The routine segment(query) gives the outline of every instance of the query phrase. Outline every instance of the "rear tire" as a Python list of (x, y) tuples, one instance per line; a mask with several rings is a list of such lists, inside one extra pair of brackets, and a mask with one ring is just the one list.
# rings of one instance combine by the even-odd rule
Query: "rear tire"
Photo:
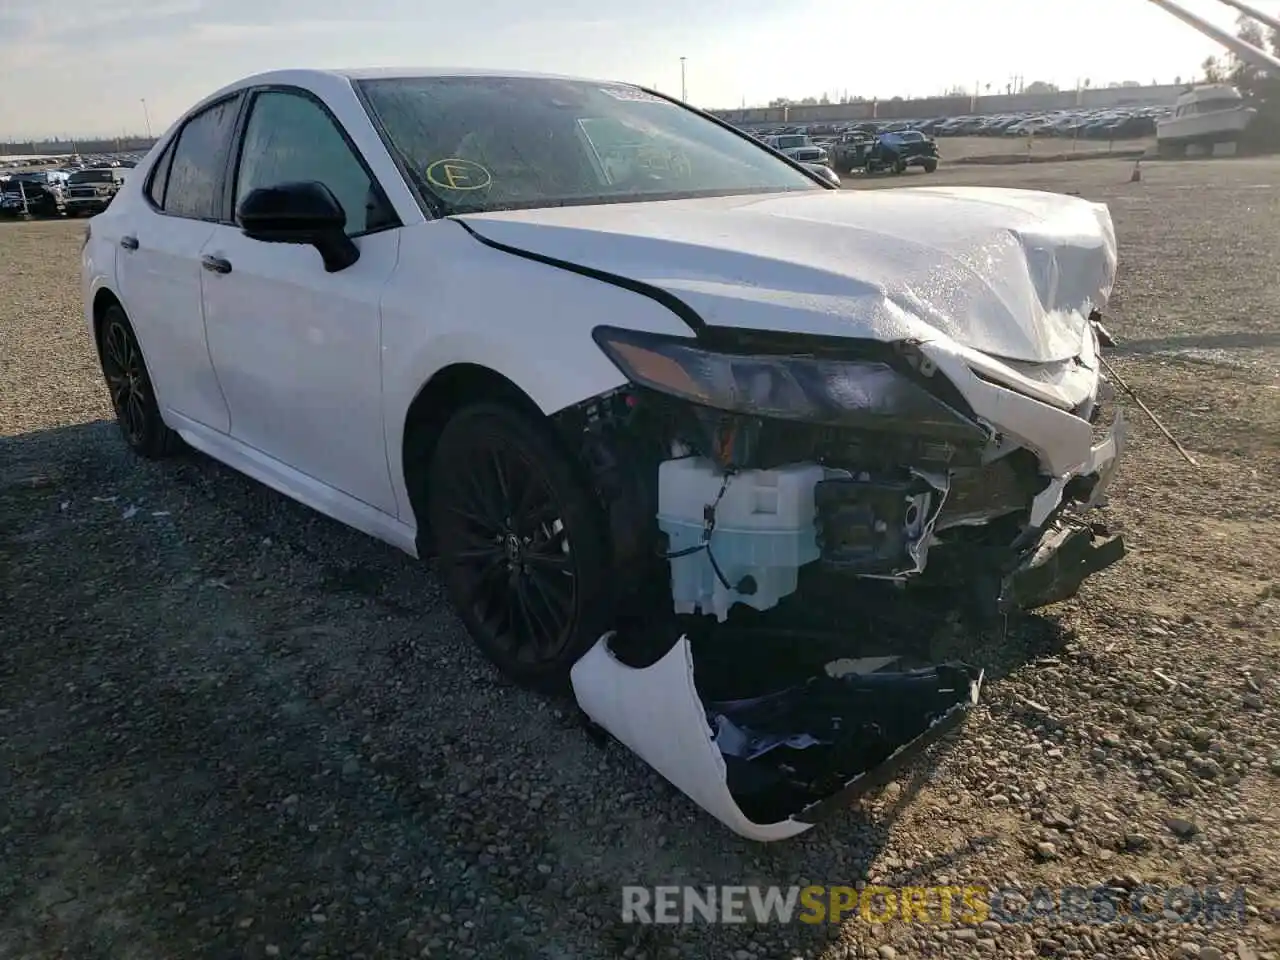
[(177, 433), (165, 424), (161, 415), (153, 385), (134, 332), (123, 309), (114, 304), (106, 309), (99, 330), (99, 352), (103, 374), (109, 391), (118, 426), (127, 444), (139, 455), (149, 459), (161, 459), (172, 455), (180, 449), (181, 441)]
[(482, 403), (464, 408), (449, 420), (439, 438), (428, 475), (427, 512), (437, 549), (439, 568), (451, 600), (475, 642), (490, 661), (519, 685), (548, 692), (568, 691), (570, 668), (609, 628), (612, 590), (610, 557), (605, 523), (594, 495), (579, 478), (569, 455), (543, 421), (504, 404)]

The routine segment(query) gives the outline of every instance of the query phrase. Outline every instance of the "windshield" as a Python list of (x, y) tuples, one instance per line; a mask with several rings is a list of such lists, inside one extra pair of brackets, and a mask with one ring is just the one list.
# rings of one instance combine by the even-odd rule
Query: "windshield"
[(1233, 110), (1242, 107), (1243, 103), (1240, 98), (1224, 97), (1216, 97), (1199, 101), (1193, 104), (1196, 113), (1207, 113), (1228, 110)]
[(751, 141), (675, 103), (630, 86), (546, 78), (434, 77), (367, 80), (357, 83), (388, 145), (423, 193), (448, 213), (824, 189), (806, 175)]
[(79, 171), (71, 174), (68, 182), (72, 184), (93, 183), (110, 183), (114, 179), (111, 170), (87, 170), (85, 171)]
[(791, 149), (810, 145), (810, 141), (807, 136), (799, 135), (785, 135), (777, 137), (779, 149)]

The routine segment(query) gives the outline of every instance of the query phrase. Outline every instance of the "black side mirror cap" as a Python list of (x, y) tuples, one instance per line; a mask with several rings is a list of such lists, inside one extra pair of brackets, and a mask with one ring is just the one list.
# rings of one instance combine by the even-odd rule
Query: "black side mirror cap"
[(359, 249), (345, 233), (346, 217), (340, 203), (328, 187), (316, 180), (284, 183), (250, 191), (241, 202), (236, 216), (244, 235), (261, 242), (312, 245), (321, 253), (326, 272), (336, 272), (352, 265), (359, 259)]

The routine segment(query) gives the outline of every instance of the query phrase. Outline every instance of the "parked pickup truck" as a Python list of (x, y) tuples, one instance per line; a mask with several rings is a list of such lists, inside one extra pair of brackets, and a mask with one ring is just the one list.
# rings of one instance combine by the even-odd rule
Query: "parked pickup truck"
[(867, 172), (875, 172), (888, 169), (895, 173), (902, 173), (910, 166), (921, 166), (927, 174), (934, 172), (939, 165), (939, 155), (935, 140), (919, 131), (906, 130), (882, 133), (877, 136), (875, 146), (869, 151), (867, 159)]
[(97, 168), (77, 171), (71, 174), (68, 180), (65, 192), (65, 209), (68, 216), (94, 215), (105, 210), (122, 185), (126, 170), (121, 168)]
[(801, 134), (783, 134), (765, 138), (765, 143), (798, 162), (813, 163), (824, 165), (828, 164), (829, 160), (826, 149), (813, 143), (807, 135)]
[(935, 140), (918, 131), (909, 130), (875, 134), (862, 131), (854, 131), (844, 135), (833, 144), (831, 166), (839, 173), (851, 173), (855, 171), (873, 173), (889, 170), (895, 173), (901, 173), (911, 166), (920, 166), (929, 174), (936, 170), (940, 160)]
[(846, 174), (865, 169), (867, 153), (877, 140), (874, 134), (855, 130), (839, 137), (830, 147), (831, 158), (830, 165), (837, 173)]
[(56, 217), (62, 213), (62, 196), (59, 186), (46, 178), (42, 180), (31, 179), (21, 174), (0, 182), (0, 216), (9, 218), (30, 217)]

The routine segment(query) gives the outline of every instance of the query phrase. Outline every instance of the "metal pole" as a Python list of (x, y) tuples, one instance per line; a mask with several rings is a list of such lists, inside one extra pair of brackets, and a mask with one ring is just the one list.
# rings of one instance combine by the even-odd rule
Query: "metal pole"
[(1222, 2), (1248, 16), (1263, 23), (1273, 30), (1280, 31), (1280, 21), (1270, 16), (1264, 12), (1240, 0), (1222, 0)]
[(681, 73), (681, 101), (687, 101), (686, 72), (686, 57), (682, 56), (680, 57)]
[(1154, 4), (1225, 47), (1241, 59), (1262, 70), (1280, 70), (1280, 59), (1267, 52), (1243, 41), (1228, 32), (1184, 9), (1171, 0), (1149, 0)]
[(146, 133), (149, 140), (152, 136), (151, 125), (149, 117), (149, 112), (147, 106), (146, 98), (141, 98), (141, 102), (144, 114)]

